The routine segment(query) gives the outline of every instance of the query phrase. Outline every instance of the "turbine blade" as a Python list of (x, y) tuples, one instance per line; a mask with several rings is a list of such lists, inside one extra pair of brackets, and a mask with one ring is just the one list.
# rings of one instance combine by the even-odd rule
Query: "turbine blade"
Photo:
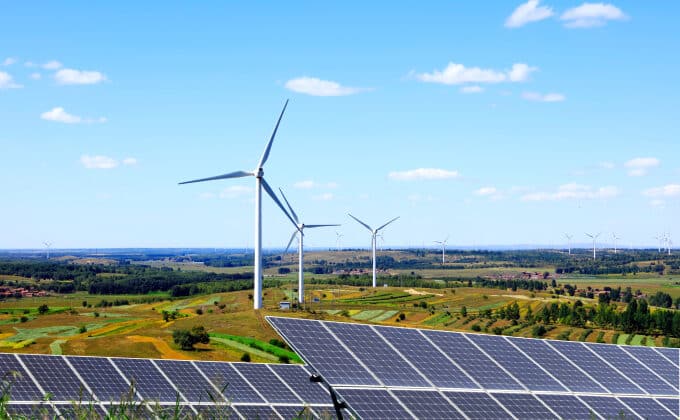
[(296, 231), (298, 230), (294, 231), (290, 239), (286, 248), (285, 252), (288, 252), (288, 250), (290, 247), (294, 239), (296, 238), (298, 231)]
[(229, 173), (212, 177), (205, 178), (188, 181), (180, 182), (179, 185), (208, 181), (224, 179), (235, 178), (245, 177), (250, 176), (254, 176), (253, 172), (239, 171)]
[(327, 227), (338, 226), (342, 226), (339, 224), (315, 224), (311, 225), (304, 225), (305, 228), (312, 228)]
[(299, 219), (298, 217), (292, 208), (287, 199), (281, 188), (279, 188), (280, 193), (281, 193), (283, 198), (289, 209), (291, 214), (296, 222), (297, 223), (299, 224)]
[(272, 134), (270, 139), (266, 146), (266, 147), (260, 160), (258, 165), (258, 169), (263, 167), (267, 160), (274, 140), (276, 134), (281, 120), (283, 116), (287, 106), (289, 100), (286, 101), (279, 117)]
[(391, 223), (400, 218), (398, 217), (395, 218), (389, 221), (383, 225), (376, 229), (376, 231), (378, 231), (382, 229)]
[(271, 188), (264, 178), (261, 179), (262, 185), (265, 190), (274, 201), (284, 213), (295, 227), (295, 228), (299, 230), (299, 228), (297, 224), (293, 219), (285, 208), (280, 201)]
[(373, 233), (373, 229), (370, 226), (363, 222), (358, 219), (352, 215), (348, 213), (349, 216), (365, 227), (372, 233)]

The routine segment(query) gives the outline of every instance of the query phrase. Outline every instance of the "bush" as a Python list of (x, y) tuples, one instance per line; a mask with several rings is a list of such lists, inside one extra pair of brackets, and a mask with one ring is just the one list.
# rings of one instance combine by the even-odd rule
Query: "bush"
[(499, 326), (492, 328), (492, 332), (496, 335), (502, 335), (503, 333), (503, 328)]
[(545, 335), (547, 331), (544, 325), (542, 324), (537, 324), (539, 325), (535, 325), (532, 329), (532, 335), (535, 337), (541, 337)]
[(21, 316), (20, 321), (22, 323), (24, 323), (28, 321), (29, 319), (29, 318), (25, 316)]
[(87, 332), (87, 327), (85, 325), (81, 325), (79, 329), (79, 333), (82, 334), (86, 332)]
[(404, 313), (400, 313), (399, 316), (399, 320), (403, 320), (401, 321), (405, 320), (406, 316)]
[(290, 361), (289, 357), (285, 355), (281, 355), (280, 357), (279, 355), (279, 362), (284, 364), (288, 364)]
[(479, 324), (476, 324), (472, 325), (471, 329), (476, 332), (480, 332), (481, 330), (481, 326)]
[(186, 351), (194, 350), (194, 345), (199, 343), (208, 344), (210, 340), (208, 334), (203, 326), (196, 326), (189, 330), (182, 329), (173, 331), (173, 339), (176, 344), (179, 345), (182, 350), (188, 350)]
[(49, 308), (47, 304), (43, 304), (38, 307), (38, 313), (41, 315), (43, 315), (49, 312)]
[(249, 353), (245, 353), (241, 356), (240, 360), (243, 362), (249, 362), (251, 361), (251, 357), (250, 357)]
[(201, 308), (197, 308), (195, 311), (196, 314), (198, 315), (202, 315), (203, 313), (203, 309)]
[(613, 344), (617, 344), (619, 339), (620, 333), (615, 333), (612, 337), (611, 343)]
[(466, 306), (462, 306), (461, 311), (461, 315), (462, 317), (466, 317), (467, 315), (467, 310)]
[(599, 343), (605, 343), (604, 338), (604, 331), (599, 331), (598, 334), (596, 338), (596, 342)]

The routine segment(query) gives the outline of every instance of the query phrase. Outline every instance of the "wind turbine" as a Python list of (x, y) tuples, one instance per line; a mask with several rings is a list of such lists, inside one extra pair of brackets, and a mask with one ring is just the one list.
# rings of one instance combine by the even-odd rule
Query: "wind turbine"
[(352, 215), (348, 213), (348, 215), (370, 231), (372, 236), (372, 267), (373, 271), (372, 276), (372, 285), (374, 289), (376, 286), (376, 243), (377, 235), (380, 230), (384, 228), (391, 223), (400, 218), (398, 217), (394, 218), (376, 229), (373, 229), (368, 225)]
[(617, 243), (616, 241), (621, 238), (617, 236), (616, 233), (612, 232), (612, 239), (613, 243), (614, 253), (617, 254)]
[(587, 236), (593, 239), (593, 258), (595, 261), (596, 257), (596, 242), (597, 238), (602, 234), (600, 233), (594, 235), (587, 233), (585, 233)]
[(337, 251), (341, 251), (340, 250), (341, 239), (344, 235), (336, 231), (336, 243)]
[(568, 250), (568, 255), (571, 255), (571, 241), (573, 237), (574, 236), (567, 233), (564, 234), (564, 235), (567, 240)]
[(297, 215), (286, 198), (282, 190), (278, 188), (296, 224), (296, 230), (294, 231), (286, 248), (286, 253), (296, 236), (298, 237), (299, 276), (298, 293), (298, 301), (300, 304), (304, 303), (304, 281), (303, 258), (304, 246), (303, 248), (304, 228), (317, 228), (322, 227), (341, 226), (338, 224), (311, 224), (307, 225), (300, 222)]
[(441, 241), (433, 241), (436, 243), (441, 245), (442, 247), (442, 264), (445, 264), (445, 253), (446, 247), (449, 237), (448, 235), (447, 238), (445, 240)]
[(45, 244), (46, 250), (46, 259), (49, 260), (50, 256), (50, 250), (52, 243), (53, 242), (47, 241), (43, 242), (44, 246)]
[(270, 138), (258, 163), (256, 168), (252, 171), (238, 171), (216, 176), (188, 181), (179, 183), (180, 185), (185, 184), (216, 180), (245, 177), (254, 176), (256, 181), (255, 196), (255, 233), (254, 256), (254, 309), (260, 309), (262, 305), (262, 194), (263, 188), (295, 226), (298, 226), (288, 213), (271, 188), (264, 178), (264, 174), (263, 167), (267, 160), (276, 134), (281, 120), (288, 104), (287, 99)]
[(665, 236), (663, 235), (657, 235), (659, 236), (655, 236), (654, 239), (657, 239), (658, 243), (658, 252), (661, 253), (662, 251), (662, 246), (664, 239), (665, 241)]
[(672, 241), (669, 233), (667, 233), (665, 237), (667, 247), (667, 251), (668, 255), (672, 255), (671, 254)]

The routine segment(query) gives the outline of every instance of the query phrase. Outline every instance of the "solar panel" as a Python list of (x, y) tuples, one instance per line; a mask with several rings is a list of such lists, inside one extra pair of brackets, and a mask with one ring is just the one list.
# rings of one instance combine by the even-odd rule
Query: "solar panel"
[(557, 341), (551, 341), (550, 344), (563, 354), (568, 355), (571, 361), (580, 367), (601, 384), (607, 388), (610, 392), (632, 394), (639, 394), (643, 391), (620, 373), (597, 356), (585, 346), (581, 343)]
[(452, 404), (444, 398), (439, 392), (426, 390), (393, 390), (394, 396), (406, 406), (417, 418), (438, 419), (465, 419)]
[(3, 392), (9, 391), (10, 401), (34, 401), (41, 400), (44, 396), (35, 384), (14, 354), (0, 354), (0, 381), (2, 381), (2, 388)]
[(337, 393), (350, 404), (350, 408), (361, 418), (368, 419), (413, 419), (413, 416), (408, 413), (397, 400), (393, 398), (387, 390), (379, 389), (336, 389)]
[(496, 364), (494, 361), (485, 355), (472, 344), (463, 334), (437, 331), (424, 331), (424, 334), (429, 338), (443, 351), (451, 358), (457, 361), (462, 368), (480, 384), (485, 388), (490, 389), (515, 389), (519, 390), (524, 388), (500, 368)]
[(673, 364), (659, 353), (652, 348), (639, 346), (624, 346), (622, 349), (636, 358), (640, 362), (652, 370), (658, 375), (665, 379), (668, 383), (672, 385), (677, 389), (679, 384), (680, 378), (676, 372), (677, 370)]
[(20, 357), (45, 392), (51, 394), (54, 401), (76, 401), (80, 400), (87, 401), (92, 400), (92, 397), (83, 384), (66, 362), (63, 357), (59, 356), (33, 355), (23, 354)]
[(493, 395), (499, 403), (503, 405), (508, 410), (514, 414), (517, 418), (524, 419), (557, 419), (556, 415), (537, 399), (533, 395), (527, 394), (517, 394), (495, 393)]
[(418, 330), (401, 328), (379, 328), (379, 333), (401, 352), (405, 357), (437, 387), (450, 388), (480, 388), (468, 376), (440, 351), (429, 342)]
[(546, 404), (562, 418), (577, 420), (591, 420), (596, 417), (593, 410), (580, 401), (576, 396), (568, 395), (544, 394), (540, 394), (535, 396)]
[(221, 405), (197, 405), (193, 407), (198, 411), (199, 419), (219, 419), (230, 420), (235, 419), (240, 420), (240, 416), (228, 405)]
[(221, 390), (228, 402), (233, 403), (263, 403), (265, 402), (261, 397), (239, 374), (230, 364), (215, 362), (195, 362), (197, 367), (202, 371), (217, 388)]
[(657, 398), (656, 401), (658, 402), (669, 410), (670, 410), (670, 412), (675, 414), (676, 418), (680, 418), (680, 399), (662, 398)]
[(80, 376), (89, 386), (100, 401), (115, 402), (125, 401), (133, 399), (137, 399), (131, 386), (115, 368), (109, 359), (94, 357), (67, 357), (74, 369), (78, 372)]
[(146, 359), (135, 359), (113, 358), (112, 361), (122, 372), (131, 383), (144, 400), (150, 401), (171, 402), (182, 401), (178, 395), (178, 391), (168, 382), (150, 360)]
[(680, 349), (663, 348), (657, 347), (658, 348), (654, 348), (654, 350), (660, 353), (675, 365), (680, 367)]
[(620, 348), (615, 346), (600, 344), (592, 344), (588, 347), (593, 350), (600, 356), (615, 366), (622, 372), (632, 381), (650, 394), (667, 395), (678, 395), (678, 390), (670, 385), (666, 381), (639, 362)]
[(97, 403), (89, 402), (84, 402), (80, 403), (60, 404), (54, 404), (54, 408), (61, 414), (62, 418), (69, 419), (87, 419), (106, 418), (107, 412)]
[(225, 401), (219, 389), (213, 386), (190, 361), (166, 360), (157, 360), (156, 364), (187, 399), (190, 402), (208, 402)]
[(650, 398), (621, 397), (620, 400), (642, 417), (648, 419), (670, 419), (677, 420), (678, 416), (672, 414), (674, 413), (661, 404)]
[(321, 383), (314, 383), (309, 380), (310, 374), (302, 366), (281, 364), (272, 364), (267, 366), (270, 368), (307, 403), (315, 404), (331, 404), (331, 398), (326, 388)]
[(37, 402), (33, 403), (11, 403), (6, 406), (7, 413), (12, 416), (23, 418), (34, 419), (32, 418), (41, 419), (45, 418), (47, 419), (54, 418), (56, 414), (52, 406), (47, 403), (40, 403)]
[(272, 420), (273, 419), (280, 420), (281, 417), (274, 411), (272, 407), (266, 405), (260, 406), (255, 406), (239, 405), (231, 407), (233, 410), (239, 413), (246, 419)]
[(617, 399), (613, 397), (585, 396), (579, 397), (594, 410), (603, 417), (607, 419), (620, 418), (633, 418), (637, 417), (630, 409), (625, 406)]
[(299, 419), (318, 418), (310, 407), (301, 406), (286, 406), (276, 405), (272, 407), (282, 418), (287, 420), (292, 419)]
[(368, 371), (358, 363), (354, 357), (344, 349), (341, 345), (320, 323), (313, 321), (288, 318), (278, 318), (275, 326), (288, 343), (294, 344), (294, 348), (299, 353), (304, 355), (305, 360), (319, 370), (324, 372), (324, 377), (329, 383), (339, 385), (343, 384), (356, 385), (378, 385), (378, 383)]
[(259, 391), (262, 396), (270, 403), (301, 403), (301, 400), (295, 396), (287, 386), (282, 382), (277, 377), (266, 365), (258, 364), (239, 363), (233, 365), (245, 378), (253, 387)]
[(462, 410), (469, 419), (477, 419), (481, 420), (510, 418), (510, 414), (489, 395), (481, 392), (445, 392), (444, 394), (461, 410)]
[(354, 325), (330, 322), (326, 324), (333, 333), (352, 350), (353, 354), (357, 357), (387, 386), (409, 386), (416, 387), (421, 386), (425, 387), (429, 385), (406, 361), (389, 346), (368, 325)]
[(518, 380), (524, 384), (529, 389), (535, 390), (558, 391), (566, 391), (566, 389), (525, 355), (523, 354), (507, 340), (503, 337), (477, 334), (471, 334), (467, 336), (498, 362)]

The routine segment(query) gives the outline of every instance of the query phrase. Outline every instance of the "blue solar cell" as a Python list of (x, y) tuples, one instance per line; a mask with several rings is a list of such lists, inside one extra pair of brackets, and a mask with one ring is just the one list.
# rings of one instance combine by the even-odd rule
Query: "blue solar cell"
[(280, 418), (276, 412), (269, 406), (257, 406), (240, 405), (231, 407), (238, 412), (246, 419), (271, 420), (275, 419), (279, 420)]
[(274, 410), (285, 419), (303, 419), (316, 418), (313, 411), (310, 407), (300, 406), (286, 406), (276, 405), (278, 406), (273, 406)]
[(596, 417), (593, 411), (579, 400), (576, 396), (568, 395), (560, 395), (540, 394), (535, 396), (537, 397), (553, 409), (561, 418), (575, 420), (591, 420)]
[(462, 368), (479, 383), (485, 388), (490, 389), (518, 390), (524, 388), (495, 364), (495, 362), (481, 352), (461, 334), (457, 333), (434, 331), (423, 331), (425, 335), (429, 338), (443, 351), (451, 358), (457, 361)]
[(254, 388), (258, 390), (270, 403), (289, 403), (298, 404), (303, 403), (286, 387), (266, 365), (260, 364), (236, 363), (232, 365), (238, 370)]
[(639, 361), (654, 371), (655, 373), (663, 378), (677, 389), (680, 378), (678, 374), (678, 368), (667, 359), (652, 348), (639, 346), (624, 346), (622, 349), (631, 354)]
[(643, 391), (621, 374), (608, 365), (587, 348), (582, 343), (558, 341), (552, 341), (549, 343), (564, 355), (569, 357), (571, 361), (580, 367), (611, 392), (617, 393), (638, 394), (642, 394)]
[(330, 395), (326, 388), (323, 384), (310, 382), (310, 373), (306, 371), (304, 367), (295, 365), (275, 364), (269, 365), (269, 367), (302, 398), (305, 403), (312, 404), (328, 404), (332, 403)]
[(393, 393), (395, 397), (408, 407), (411, 412), (418, 418), (437, 419), (464, 419), (465, 417), (460, 414), (456, 408), (449, 403), (439, 392), (426, 390), (421, 391), (405, 390), (394, 390)]
[[(38, 388), (21, 365), (14, 354), (0, 354), (0, 382), (9, 385), (9, 393), (10, 401), (39, 401), (44, 397)], [(3, 393), (8, 388), (2, 387)]]
[(338, 389), (337, 392), (341, 397), (360, 418), (371, 419), (410, 419), (414, 418), (385, 390), (371, 389)]
[(238, 373), (231, 364), (216, 362), (195, 362), (196, 365), (223, 394), (229, 403), (263, 403), (265, 402), (257, 393)]
[(182, 401), (177, 392), (167, 380), (162, 375), (149, 359), (136, 359), (114, 358), (112, 360), (115, 364), (132, 384), (135, 390), (141, 395), (144, 400), (150, 401), (171, 402)]
[(547, 419), (556, 419), (557, 417), (537, 399), (533, 395), (527, 394), (507, 394), (495, 393), (493, 395), (498, 402), (520, 419), (534, 419), (538, 420)]
[(418, 330), (404, 328), (376, 327), (379, 333), (393, 345), (437, 387), (448, 388), (460, 388), (475, 389), (479, 388), (464, 372), (457, 367), (428, 341)]
[(19, 404), (10, 402), (6, 407), (7, 414), (12, 416), (8, 418), (31, 419), (51, 419), (56, 417), (56, 414), (53, 408), (49, 403), (42, 402), (37, 402), (25, 404)]
[(117, 402), (133, 400), (137, 399), (129, 383), (125, 380), (108, 359), (95, 357), (67, 357), (70, 363), (88, 385), (93, 392), (100, 401), (111, 402)]
[(209, 382), (205, 378), (194, 366), (191, 362), (187, 361), (169, 360), (156, 360), (157, 365), (180, 391), (190, 402), (199, 402), (224, 401), (221, 392), (217, 389)]
[(625, 373), (626, 377), (651, 394), (670, 395), (677, 394), (677, 389), (672, 387), (617, 346), (601, 344), (589, 344), (589, 348), (594, 351), (608, 362), (617, 367), (620, 371)]
[(661, 404), (673, 413), (675, 413), (676, 418), (680, 418), (680, 398), (657, 398), (656, 401)]
[[(467, 337), (471, 339), (502, 366), (529, 389), (534, 390), (557, 391), (566, 391), (566, 389), (557, 382), (523, 354), (514, 347), (504, 337), (478, 334), (468, 334)], [(521, 348), (521, 340), (513, 340)]]
[(270, 322), (295, 349), (299, 353), (304, 355), (305, 360), (321, 374), (327, 382), (336, 385), (346, 384), (351, 385), (378, 385), (377, 381), (364, 369), (319, 322), (315, 321), (288, 318), (269, 317)]
[(488, 395), (482, 392), (445, 392), (444, 394), (460, 409), (464, 412), (467, 417), (474, 420), (503, 419), (510, 418), (510, 415), (495, 401)]
[(655, 347), (654, 350), (660, 353), (675, 365), (680, 367), (680, 349), (667, 348), (659, 347)]
[(50, 393), (53, 401), (89, 401), (93, 399), (83, 384), (61, 356), (35, 355), (27, 355), (25, 354), (20, 356), (22, 360), (38, 382), (44, 391)]
[(630, 407), (634, 411), (639, 415), (646, 419), (660, 419), (677, 420), (678, 417), (673, 415), (673, 413), (667, 409), (661, 404), (650, 398), (635, 398), (632, 397), (628, 398), (620, 398), (620, 400)]
[(624, 419), (637, 417), (636, 415), (623, 405), (620, 401), (613, 397), (585, 396), (579, 397), (596, 412), (606, 419), (622, 418)]
[(572, 391), (577, 392), (607, 392), (603, 388), (568, 362), (565, 357), (572, 357), (562, 355), (546, 344), (545, 340), (524, 339), (510, 338), (507, 339), (513, 340), (523, 351), (566, 386)]
[(370, 326), (364, 325), (328, 322), (326, 324), (333, 333), (350, 348), (355, 355), (387, 386), (401, 386), (426, 387), (430, 385), (410, 366), (372, 330)]

